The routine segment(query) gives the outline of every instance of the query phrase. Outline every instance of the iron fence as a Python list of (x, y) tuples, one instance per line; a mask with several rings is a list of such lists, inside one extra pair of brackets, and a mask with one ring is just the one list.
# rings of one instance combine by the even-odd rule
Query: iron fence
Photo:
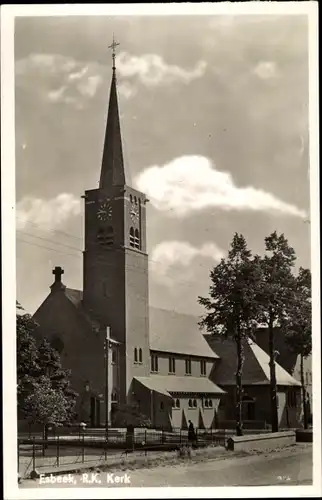
[[(124, 429), (108, 429), (107, 434), (105, 429), (88, 429), (80, 435), (79, 432), (53, 433), (45, 440), (41, 434), (28, 437), (19, 437), (18, 442), (18, 471), (21, 477), (27, 477), (32, 470), (40, 470), (49, 467), (60, 467), (71, 464), (82, 464), (95, 461), (110, 464), (118, 461), (129, 454), (145, 455), (153, 453), (160, 454), (160, 451), (174, 451), (189, 443), (187, 431), (180, 429), (174, 429), (170, 432), (165, 430), (135, 429), (133, 434)], [(231, 433), (223, 430), (203, 429), (196, 429), (196, 438), (190, 444), (195, 447), (218, 446), (226, 446), (226, 441)]]

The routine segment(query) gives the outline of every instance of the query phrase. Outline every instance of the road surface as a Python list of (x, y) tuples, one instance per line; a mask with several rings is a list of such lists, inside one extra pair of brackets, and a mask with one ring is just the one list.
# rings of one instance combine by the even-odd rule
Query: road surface
[[(107, 472), (103, 472), (95, 476), (90, 473), (85, 477), (81, 474), (71, 476), (74, 481), (70, 484), (55, 484), (47, 483), (39, 484), (39, 480), (35, 481), (27, 480), (22, 483), (21, 488), (58, 487), (132, 487), (206, 487), (233, 486), (304, 485), (312, 485), (312, 446), (306, 445), (283, 451), (240, 458), (232, 458), (221, 460), (209, 460), (205, 462), (185, 465), (179, 465), (168, 467), (160, 467), (130, 471), (116, 471), (113, 476)], [(116, 484), (117, 477), (122, 478)]]

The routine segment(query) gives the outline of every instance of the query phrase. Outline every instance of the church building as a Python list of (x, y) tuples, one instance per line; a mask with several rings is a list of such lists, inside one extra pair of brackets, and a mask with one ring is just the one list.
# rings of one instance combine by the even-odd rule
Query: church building
[[(234, 393), (235, 351), (225, 343), (215, 344), (199, 330), (197, 317), (149, 307), (146, 205), (148, 200), (145, 194), (128, 185), (125, 174), (118, 104), (115, 59), (113, 55), (112, 77), (104, 146), (98, 187), (84, 192), (85, 233), (83, 259), (83, 291), (69, 288), (63, 283), (64, 270), (57, 266), (53, 271), (54, 281), (50, 288), (50, 293), (33, 316), (39, 325), (38, 332), (39, 338), (45, 336), (60, 353), (63, 367), (71, 370), (71, 385), (78, 395), (76, 409), (78, 419), (87, 422), (89, 426), (113, 425), (114, 408), (123, 403), (139, 405), (140, 411), (149, 418), (154, 428), (186, 428), (190, 419), (196, 427), (215, 427), (226, 419), (234, 419)], [(270, 420), (269, 397), (262, 397), (269, 384), (267, 377), (268, 356), (255, 343), (249, 347), (248, 366), (247, 412), (244, 417), (250, 420)], [(280, 366), (277, 371), (277, 381), (280, 393), (285, 395), (291, 387), (296, 398), (300, 398), (300, 384)], [(287, 396), (280, 400), (282, 405), (287, 405)], [(292, 414), (293, 424), (299, 417)], [(68, 269), (64, 280), (68, 283)]]

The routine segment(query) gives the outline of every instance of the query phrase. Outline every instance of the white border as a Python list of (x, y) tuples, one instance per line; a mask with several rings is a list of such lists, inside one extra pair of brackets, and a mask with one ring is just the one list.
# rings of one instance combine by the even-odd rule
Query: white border
[[(222, 3), (149, 4), (83, 5), (6, 5), (1, 7), (1, 122), (2, 128), (1, 143), (2, 195), (2, 276), (3, 296), (2, 300), (3, 322), (3, 354), (4, 488), (5, 499), (80, 498), (104, 498), (108, 495), (114, 498), (157, 498), (172, 497), (182, 498), (197, 497), (212, 498), (216, 496), (230, 498), (237, 496), (243, 498), (274, 497), (315, 497), (321, 495), (321, 383), (320, 302), (319, 298), (320, 284), (319, 196), (318, 119), (318, 2), (250, 2), (234, 3), (224, 2)], [(17, 485), (16, 467), (17, 417), (14, 379), (16, 379), (15, 361), (15, 299), (16, 295), (15, 254), (15, 141), (14, 114), (14, 18), (18, 16), (60, 16), (137, 15), (142, 16), (155, 15), (266, 15), (290, 15), (307, 14), (309, 21), (309, 38), (310, 54), (309, 58), (310, 86), (309, 106), (310, 120), (311, 240), (313, 307), (313, 354), (312, 358), (314, 387), (313, 398), (314, 424), (314, 444), (313, 448), (314, 466), (313, 486), (254, 487), (196, 488), (113, 488), (108, 494), (105, 488), (61, 489), (19, 489)]]

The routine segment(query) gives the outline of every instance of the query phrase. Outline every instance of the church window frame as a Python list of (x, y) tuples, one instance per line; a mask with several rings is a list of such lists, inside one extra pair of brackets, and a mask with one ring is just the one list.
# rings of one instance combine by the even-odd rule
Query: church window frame
[(206, 361), (204, 360), (200, 360), (200, 375), (202, 376), (206, 376), (207, 371), (206, 368)]
[(138, 229), (135, 229), (134, 234), (134, 248), (138, 249), (139, 251), (141, 248), (141, 246), (140, 233)]
[(185, 375), (191, 375), (191, 360), (190, 358), (186, 358), (185, 363)]
[(188, 406), (189, 408), (193, 408), (193, 403), (192, 399), (189, 399), (188, 402)]
[(207, 408), (209, 407), (209, 403), (208, 399), (205, 399), (204, 402), (204, 407)]
[(289, 388), (287, 392), (287, 406), (290, 408), (296, 408), (297, 406), (297, 392), (295, 388)]
[(131, 225), (129, 233), (129, 242), (130, 246), (134, 248), (135, 246), (135, 234), (134, 229)]
[(114, 346), (111, 350), (111, 361), (112, 365), (116, 365), (117, 363), (117, 351), (115, 347)]
[(174, 356), (170, 356), (169, 359), (169, 374), (175, 374), (176, 371), (175, 362), (176, 361)]
[(151, 354), (151, 372), (156, 373), (159, 371), (158, 362), (158, 356), (155, 354)]
[(197, 408), (197, 400), (195, 399), (193, 399), (193, 407), (196, 408)]
[(138, 355), (138, 361), (141, 365), (143, 362), (143, 355), (142, 348), (139, 348)]
[(108, 247), (114, 244), (114, 230), (112, 226), (108, 226), (106, 227), (100, 227), (98, 230), (97, 235), (97, 239), (100, 245), (104, 247)]
[(136, 347), (134, 349), (134, 362), (137, 363), (138, 361), (138, 351)]
[(178, 397), (175, 402), (175, 407), (178, 409), (180, 409), (181, 404), (180, 406), (180, 400)]
[(210, 398), (208, 402), (208, 407), (211, 408), (213, 408), (213, 402)]
[(164, 403), (162, 400), (160, 403), (160, 410), (163, 411), (164, 411)]
[(115, 389), (114, 388), (111, 394), (111, 403), (118, 403), (118, 391)]

